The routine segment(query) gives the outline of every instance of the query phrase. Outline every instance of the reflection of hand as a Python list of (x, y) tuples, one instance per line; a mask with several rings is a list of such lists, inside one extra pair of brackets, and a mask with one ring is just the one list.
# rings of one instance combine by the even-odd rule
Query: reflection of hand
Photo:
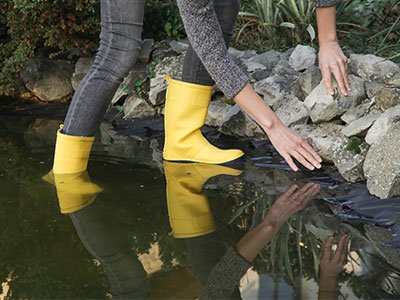
[(320, 277), (323, 278), (332, 277), (337, 277), (340, 272), (347, 262), (348, 248), (349, 241), (350, 239), (348, 235), (343, 235), (340, 239), (338, 243), (337, 248), (334, 252), (332, 249), (332, 245), (333, 237), (326, 239), (322, 246), (321, 253), (321, 272)]
[(263, 222), (264, 225), (269, 225), (273, 227), (275, 231), (278, 231), (283, 224), (293, 215), (299, 211), (305, 208), (307, 205), (320, 190), (320, 185), (312, 183), (306, 183), (303, 187), (299, 189), (297, 185), (293, 185), (290, 189), (279, 197), (272, 206), (269, 210)]
[(350, 86), (347, 75), (348, 68), (347, 63), (347, 59), (337, 41), (333, 41), (331, 42), (320, 43), (319, 60), (320, 69), (322, 74), (323, 81), (325, 84), (327, 91), (332, 95), (334, 95), (334, 90), (332, 86), (331, 73), (333, 73), (337, 83), (340, 90), (343, 95), (347, 96), (350, 90)]
[(321, 164), (322, 160), (313, 148), (301, 137), (278, 120), (272, 127), (266, 130), (266, 132), (271, 142), (275, 148), (279, 153), (286, 161), (288, 163), (292, 170), (297, 171), (298, 169), (296, 165), (293, 160), (294, 157), (297, 161), (310, 170), (314, 170), (316, 168), (321, 168)]

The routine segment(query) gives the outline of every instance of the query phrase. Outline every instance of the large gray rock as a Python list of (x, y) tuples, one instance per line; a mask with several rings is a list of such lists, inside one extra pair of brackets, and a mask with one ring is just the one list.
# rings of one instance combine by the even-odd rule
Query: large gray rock
[(135, 95), (129, 97), (125, 100), (124, 107), (124, 118), (128, 119), (129, 118), (141, 118), (145, 117), (154, 116), (155, 114), (155, 109), (150, 105), (143, 99)]
[(375, 113), (373, 114), (367, 115), (360, 118), (347, 125), (347, 126), (343, 128), (342, 132), (345, 136), (349, 137), (358, 135), (364, 133), (367, 129), (371, 127), (381, 114), (382, 113)]
[(369, 54), (365, 55), (355, 54), (350, 55), (350, 68), (353, 73), (357, 75), (366, 80), (372, 80), (385, 83), (388, 85), (396, 87), (400, 87), (400, 66), (389, 60)]
[(167, 83), (164, 79), (164, 75), (167, 75), (175, 79), (180, 79), (182, 74), (182, 70), (184, 55), (179, 56), (165, 57), (154, 69), (155, 74), (154, 78), (151, 78), (150, 82), (149, 101), (154, 105), (159, 105), (165, 102), (165, 92), (167, 87)]
[(255, 50), (251, 50), (241, 51), (235, 48), (231, 47), (228, 50), (228, 54), (236, 58), (247, 59), (248, 59), (252, 57), (257, 55), (257, 53)]
[(376, 106), (381, 109), (384, 110), (397, 105), (400, 104), (400, 89), (384, 87), (377, 92), (375, 96)]
[(282, 100), (286, 97), (291, 94), (291, 89), (292, 83), (289, 78), (283, 76), (277, 75), (273, 75), (260, 81), (255, 83), (254, 86), (255, 91), (262, 96), (265, 102), (270, 106), (276, 108), (281, 105)]
[(176, 53), (181, 54), (188, 50), (189, 44), (187, 40), (179, 40), (181, 41), (172, 40), (169, 45)]
[(243, 59), (242, 62), (246, 68), (247, 70), (247, 72), (252, 73), (258, 70), (266, 70), (267, 68), (267, 67), (260, 63), (252, 61), (252, 60), (247, 59)]
[(282, 54), (279, 52), (274, 50), (270, 50), (270, 51), (265, 52), (254, 56), (249, 59), (251, 61), (262, 64), (269, 70), (272, 70), (279, 62), (282, 58)]
[(291, 126), (295, 124), (301, 123), (305, 123), (307, 120), (309, 115), (307, 109), (302, 101), (300, 101), (297, 97), (293, 97), (287, 98), (283, 100), (284, 104), (278, 107), (275, 112), (281, 121), (287, 126)]
[[(348, 109), (355, 106), (365, 99), (364, 81), (360, 78), (353, 75), (349, 75), (349, 79), (351, 83), (352, 88), (348, 96), (336, 94), (333, 96), (327, 93), (324, 83), (321, 82), (311, 93), (305, 100), (304, 102), (309, 112), (313, 122), (322, 122), (329, 121), (336, 117), (341, 115)], [(335, 89), (337, 89), (337, 85), (335, 81), (333, 85)]]
[(318, 67), (316, 66), (311, 66), (311, 67), (301, 74), (296, 81), (297, 89), (296, 96), (300, 98), (298, 99), (304, 100), (320, 83), (322, 79), (322, 76), (320, 71)]
[(366, 157), (364, 165), (364, 172), (367, 179), (367, 185), (369, 192), (381, 198), (385, 198), (400, 194), (400, 156), (398, 156), (400, 136), (400, 125), (398, 124), (392, 127), (380, 140), (372, 145)]
[(29, 59), (21, 72), (21, 78), (28, 90), (41, 100), (46, 102), (50, 102), (64, 99), (72, 95), (74, 91), (71, 82), (71, 78), (73, 71), (73, 66), (70, 62), (61, 60), (52, 60), (44, 58)]
[(76, 90), (79, 85), (79, 84), (89, 70), (93, 62), (94, 58), (92, 57), (81, 57), (83, 58), (79, 58), (75, 65), (75, 69), (71, 79), (71, 84), (74, 90)]
[(301, 71), (305, 70), (315, 64), (316, 59), (317, 57), (314, 48), (313, 48), (309, 46), (298, 45), (295, 49), (290, 56), (289, 61), (289, 65), (294, 69), (297, 71)]
[(212, 101), (209, 106), (206, 120), (205, 124), (209, 126), (218, 127), (222, 126), (223, 123), (226, 117), (230, 111), (232, 107), (232, 106), (228, 104), (221, 101)]
[(238, 105), (233, 105), (227, 115), (226, 115), (222, 125), (219, 130), (223, 133), (229, 135), (244, 137), (261, 138), (265, 138), (266, 136), (262, 129), (242, 111)]
[(381, 139), (389, 131), (400, 122), (400, 105), (390, 108), (383, 113), (375, 122), (373, 126), (369, 130), (365, 138), (366, 142), (371, 145), (375, 143)]
[(140, 52), (139, 50), (137, 61), (143, 64), (147, 64), (148, 63), (150, 59), (150, 55), (153, 49), (154, 43), (154, 39), (144, 39), (141, 43)]
[(374, 99), (368, 99), (360, 104), (347, 110), (341, 117), (341, 118), (345, 123), (349, 124), (365, 115), (370, 110), (372, 106), (375, 102)]

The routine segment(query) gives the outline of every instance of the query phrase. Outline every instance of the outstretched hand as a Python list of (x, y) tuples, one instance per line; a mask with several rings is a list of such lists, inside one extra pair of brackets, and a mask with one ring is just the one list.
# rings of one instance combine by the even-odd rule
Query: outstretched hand
[(292, 130), (279, 121), (277, 121), (271, 129), (265, 130), (271, 142), (280, 155), (284, 158), (293, 171), (298, 171), (298, 168), (294, 162), (293, 158), (295, 158), (297, 161), (310, 170), (314, 170), (316, 168), (321, 168), (322, 159), (312, 147), (301, 137)]
[(334, 96), (334, 89), (332, 83), (332, 78), (331, 74), (333, 74), (335, 78), (338, 85), (340, 91), (343, 95), (347, 96), (350, 90), (350, 83), (348, 79), (348, 69), (347, 58), (344, 54), (338, 42), (336, 41), (320, 43), (319, 58), (319, 65), (322, 75), (322, 80), (324, 83), (329, 94)]
[(332, 250), (333, 237), (330, 237), (326, 240), (324, 242), (321, 249), (321, 277), (330, 277), (332, 278), (337, 277), (340, 272), (347, 263), (348, 249), (348, 245), (350, 239), (348, 235), (342, 235), (338, 243), (335, 251)]

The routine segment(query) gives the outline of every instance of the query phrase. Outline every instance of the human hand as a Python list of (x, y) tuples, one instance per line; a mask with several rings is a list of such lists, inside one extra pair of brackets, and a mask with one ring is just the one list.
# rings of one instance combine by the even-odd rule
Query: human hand
[(348, 235), (342, 235), (337, 245), (337, 249), (333, 252), (332, 247), (333, 237), (327, 238), (324, 242), (321, 249), (321, 269), (320, 278), (336, 278), (347, 262), (348, 250), (349, 241), (350, 239)]
[(270, 226), (277, 232), (284, 223), (293, 215), (306, 207), (313, 198), (319, 193), (320, 189), (320, 185), (312, 183), (306, 183), (303, 187), (299, 188), (296, 184), (291, 186), (288, 191), (283, 194), (277, 199), (269, 210), (267, 214), (262, 223), (263, 225)]
[(350, 84), (348, 78), (348, 71), (347, 58), (344, 54), (338, 42), (336, 41), (332, 41), (328, 42), (320, 43), (319, 58), (319, 65), (322, 75), (322, 80), (325, 84), (327, 90), (329, 94), (334, 95), (334, 90), (332, 84), (331, 73), (333, 73), (341, 93), (346, 96), (350, 90)]
[(316, 168), (321, 168), (322, 159), (310, 145), (302, 138), (292, 130), (290, 129), (277, 119), (272, 127), (265, 130), (271, 142), (280, 155), (284, 158), (291, 168), (291, 169), (298, 172), (298, 168), (292, 159), (294, 158), (304, 166), (310, 170), (314, 170)]

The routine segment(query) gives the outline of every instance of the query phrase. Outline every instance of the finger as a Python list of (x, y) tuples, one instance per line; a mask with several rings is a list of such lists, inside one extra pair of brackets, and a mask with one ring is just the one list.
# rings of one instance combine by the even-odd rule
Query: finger
[(340, 263), (343, 267), (346, 263), (347, 264), (348, 249), (350, 238), (348, 235), (345, 240), (344, 250), (341, 256), (340, 261)]
[(346, 65), (347, 65), (346, 60), (347, 59), (341, 59), (339, 62), (339, 67), (342, 77), (344, 81), (344, 85), (346, 90), (346, 95), (347, 97), (349, 90), (350, 92), (350, 86), (348, 78), (347, 70)]
[(300, 144), (301, 144), (302, 148), (303, 148), (309, 153), (320, 163), (322, 162), (322, 159), (312, 147), (304, 140), (302, 140)]
[(297, 151), (310, 163), (316, 168), (321, 168), (321, 165), (319, 161), (313, 157), (313, 155), (308, 151), (304, 148), (300, 146), (301, 147), (296, 148)]
[(329, 94), (333, 96), (334, 94), (334, 90), (332, 86), (331, 75), (331, 71), (329, 67), (327, 66), (323, 66), (322, 68), (321, 66), (322, 79), (325, 84), (326, 89)]
[(331, 68), (337, 83), (341, 93), (346, 96), (348, 95), (346, 88), (345, 89), (344, 79), (342, 75), (342, 73), (339, 66), (336, 64), (331, 67)]
[(290, 155), (284, 154), (286, 155), (282, 155), (282, 156), (288, 164), (293, 171), (297, 172), (298, 170), (298, 168), (294, 162)]
[(328, 262), (331, 258), (332, 254), (332, 242), (333, 238), (334, 237), (330, 236), (324, 242), (321, 249), (321, 259), (328, 260)]
[(291, 152), (291, 155), (300, 163), (305, 167), (310, 170), (314, 170), (315, 168), (312, 164), (307, 161), (300, 153), (295, 150)]
[(320, 186), (317, 184), (311, 184), (311, 187), (306, 190), (297, 200), (298, 201), (300, 206), (303, 208), (307, 205), (309, 204), (309, 203), (320, 190)]
[(313, 184), (314, 183), (309, 182), (304, 185), (304, 186), (299, 189), (292, 195), (291, 200), (300, 201), (306, 197), (307, 197), (307, 191), (312, 188)]
[(298, 188), (298, 185), (296, 184), (292, 185), (282, 196), (283, 196), (288, 198), (292, 196)]
[(347, 235), (343, 235), (339, 240), (336, 251), (335, 250), (334, 256), (334, 260), (340, 263), (341, 257), (345, 251), (345, 247), (347, 238)]

